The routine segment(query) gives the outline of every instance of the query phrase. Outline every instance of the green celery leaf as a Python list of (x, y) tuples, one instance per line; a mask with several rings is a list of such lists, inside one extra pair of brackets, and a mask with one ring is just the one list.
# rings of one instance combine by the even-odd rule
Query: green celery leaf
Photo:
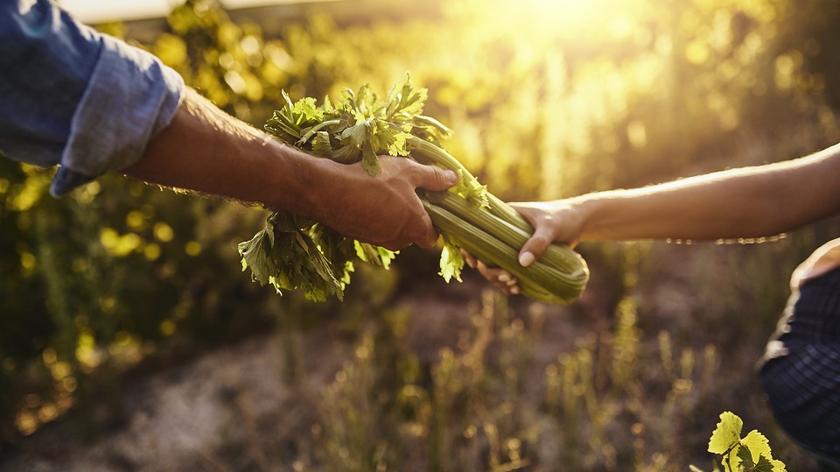
[(440, 270), (439, 275), (448, 283), (454, 278), (461, 283), (461, 274), (464, 264), (464, 260), (459, 246), (450, 238), (443, 236), (443, 247), (440, 259)]
[(363, 144), (365, 144), (367, 140), (368, 130), (368, 122), (365, 120), (357, 120), (356, 124), (345, 129), (340, 136), (343, 142), (345, 141), (350, 144), (351, 144), (357, 148), (361, 148)]
[(296, 102), (292, 108), (292, 112), (296, 118), (296, 121), (298, 125), (309, 122), (318, 122), (324, 119), (324, 115), (323, 110), (318, 107), (315, 99), (311, 97), (306, 97)]
[(370, 176), (375, 176), (379, 174), (380, 170), (378, 161), (378, 157), (376, 153), (370, 144), (371, 143), (366, 143), (362, 148), (362, 166)]
[(318, 131), (312, 140), (312, 151), (316, 156), (323, 157), (329, 157), (333, 154), (333, 150), (330, 138), (329, 133), (325, 131)]
[(393, 138), (389, 144), (385, 148), (388, 155), (395, 156), (409, 156), (409, 151), (406, 145), (406, 141), (409, 135), (408, 133), (402, 132), (398, 132), (393, 135)]
[(238, 250), (242, 259), (242, 270), (250, 269), (253, 280), (258, 282), (262, 285), (270, 284), (270, 278), (276, 273), (276, 268), (271, 254), (273, 239), (273, 229), (268, 228), (268, 223), (267, 227), (260, 231), (250, 240), (245, 242), (239, 243)]
[(458, 183), (449, 189), (449, 191), (455, 193), (468, 201), (472, 204), (483, 209), (489, 207), (489, 203), (487, 187), (481, 184), (477, 179), (466, 172), (462, 168), (457, 171), (459, 178)]
[(383, 247), (375, 246), (371, 244), (354, 241), (354, 247), (356, 256), (364, 262), (388, 269), (398, 253), (387, 249)]

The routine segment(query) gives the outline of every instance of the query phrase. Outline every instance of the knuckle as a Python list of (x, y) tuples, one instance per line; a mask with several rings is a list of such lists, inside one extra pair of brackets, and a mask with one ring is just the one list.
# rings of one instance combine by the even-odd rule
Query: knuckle
[(544, 226), (551, 227), (555, 226), (558, 222), (558, 218), (555, 216), (551, 214), (546, 214), (541, 218), (541, 222)]
[(411, 159), (407, 158), (400, 158), (399, 161), (400, 161), (399, 170), (412, 177), (419, 177), (421, 174), (423, 169), (420, 165)]
[(531, 241), (532, 245), (539, 246), (544, 246), (549, 244), (550, 242), (549, 238), (544, 235), (535, 235), (535, 236), (531, 238)]
[(434, 184), (439, 185), (444, 183), (446, 179), (445, 178), (443, 170), (437, 167), (432, 166), (428, 168), (428, 172), (430, 173), (431, 179)]

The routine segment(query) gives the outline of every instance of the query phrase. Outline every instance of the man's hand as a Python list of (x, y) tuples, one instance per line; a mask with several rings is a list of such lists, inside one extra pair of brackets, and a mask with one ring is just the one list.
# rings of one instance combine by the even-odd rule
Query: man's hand
[(423, 165), (406, 158), (383, 156), (379, 158), (380, 174), (371, 177), (359, 164), (345, 165), (323, 160), (324, 170), (316, 180), (321, 182), (313, 189), (314, 200), (310, 216), (346, 236), (395, 250), (413, 244), (425, 247), (433, 246), (438, 236), (415, 190), (419, 188), (432, 191), (444, 191), (457, 182), (457, 176), (454, 172), (436, 167)]
[[(574, 199), (545, 202), (510, 203), (531, 225), (534, 229), (534, 233), (521, 249), (519, 255), (519, 261), (522, 266), (527, 267), (537, 260), (553, 242), (561, 242), (574, 245), (579, 241), (583, 232), (585, 218), (583, 208), (579, 201)], [(516, 280), (509, 272), (497, 267), (489, 267), (483, 262), (476, 259), (468, 253), (464, 253), (466, 263), (471, 267), (478, 270), (488, 281), (501, 290), (509, 294), (519, 294), (519, 288)]]
[(179, 110), (170, 125), (151, 140), (142, 159), (124, 172), (129, 175), (154, 183), (265, 204), (269, 208), (316, 219), (344, 235), (393, 249), (397, 249), (414, 243), (424, 246), (433, 245), (437, 237), (429, 217), (415, 191), (419, 188), (441, 192), (456, 183), (457, 177), (453, 172), (419, 164), (407, 158), (380, 157), (380, 175), (372, 177), (359, 164), (347, 165), (313, 157), (286, 145), (226, 114), (189, 89)]

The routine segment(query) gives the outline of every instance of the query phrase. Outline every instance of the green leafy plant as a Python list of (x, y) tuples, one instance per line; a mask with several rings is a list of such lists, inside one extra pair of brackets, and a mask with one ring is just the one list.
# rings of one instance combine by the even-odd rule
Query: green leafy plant
[[(720, 459), (724, 472), (786, 472), (786, 465), (781, 461), (773, 458), (768, 439), (755, 429), (742, 438), (743, 420), (734, 413), (727, 411), (720, 414), (720, 420), (709, 441), (708, 452), (721, 456)], [(691, 466), (691, 472), (702, 472), (697, 467)]]
[[(392, 88), (383, 101), (366, 84), (357, 91), (347, 90), (335, 105), (328, 96), (320, 106), (314, 98), (306, 97), (294, 103), (284, 91), (284, 104), (265, 125), (266, 130), (280, 139), (315, 156), (345, 164), (360, 163), (372, 177), (379, 173), (377, 156), (384, 154), (413, 158), (420, 162), (454, 170), (459, 176), (459, 182), (447, 192), (422, 194), (425, 208), (442, 234), (443, 248), (440, 264), (440, 275), (448, 282), (453, 278), (459, 281), (463, 263), (461, 248), (490, 263), (500, 266), (513, 273), (519, 280), (523, 293), (537, 299), (553, 303), (573, 301), (583, 290), (588, 279), (588, 271), (585, 261), (567, 246), (552, 245), (541, 259), (527, 269), (517, 263), (517, 251), (530, 235), (533, 229), (514, 209), (493, 195), (459, 162), (440, 146), (451, 131), (437, 120), (421, 114), (428, 94), (426, 89), (414, 87), (408, 78)], [(390, 250), (346, 238), (317, 222), (278, 212), (269, 217), (264, 228), (250, 240), (239, 245), (243, 269), (249, 268), (255, 281), (273, 286), (279, 291), (301, 289), (310, 300), (323, 301), (332, 295), (340, 299), (353, 271), (355, 259), (387, 268), (396, 254)]]

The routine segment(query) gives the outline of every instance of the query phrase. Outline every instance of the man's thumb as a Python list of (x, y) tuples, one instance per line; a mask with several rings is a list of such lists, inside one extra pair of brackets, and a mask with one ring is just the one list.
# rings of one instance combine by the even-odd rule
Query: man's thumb
[(415, 181), (415, 185), (419, 188), (432, 191), (442, 191), (446, 190), (458, 182), (458, 177), (455, 172), (434, 166), (418, 164), (417, 175)]
[(552, 242), (553, 236), (551, 231), (545, 226), (537, 226), (537, 228), (532, 236), (523, 246), (519, 254), (519, 262), (521, 266), (528, 267), (542, 255)]

